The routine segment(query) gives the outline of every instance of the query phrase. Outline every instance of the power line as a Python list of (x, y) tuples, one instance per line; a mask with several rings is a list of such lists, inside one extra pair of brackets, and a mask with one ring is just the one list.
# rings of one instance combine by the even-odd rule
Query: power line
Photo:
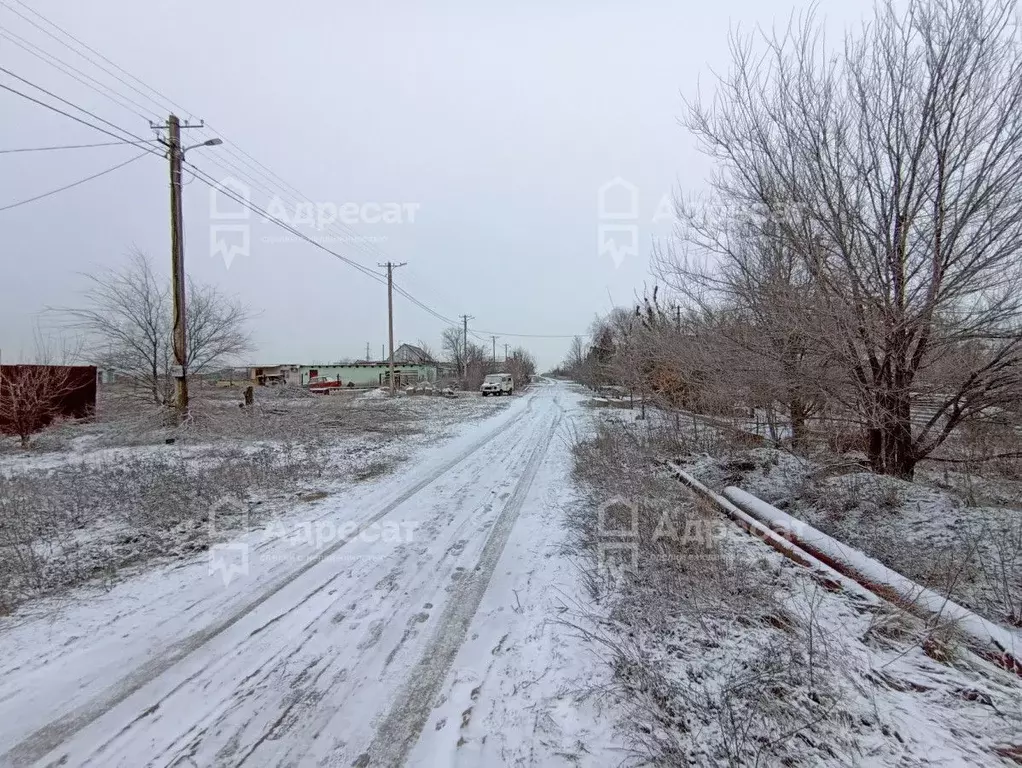
[[(206, 160), (232, 176), (246, 183), (249, 187), (270, 197), (280, 199), (284, 202), (293, 204), (296, 208), (300, 205), (310, 205), (310, 201), (300, 194), (297, 200), (286, 194), (282, 196), (279, 190), (270, 188), (263, 183), (253, 180), (250, 175), (238, 169), (236, 165), (220, 157), (208, 156)], [(340, 223), (332, 222), (325, 229), (335, 235), (340, 234), (351, 240), (350, 247), (360, 251), (370, 257), (388, 259), (388, 255), (378, 248), (369, 244), (359, 242), (360, 236), (356, 231)]]
[[(130, 88), (144, 98), (157, 105), (162, 106), (148, 95), (142, 92), (83, 53), (65, 42), (49, 31), (10, 5), (4, 0), (0, 0), (0, 4), (57, 42), (70, 50), (122, 84)], [(20, 0), (14, 0), (21, 6), (54, 28), (80, 45), (119, 69), (119, 68), (99, 53), (66, 31)]]
[[(261, 208), (238, 196), (218, 183), (193, 164), (187, 163), (200, 180), (235, 201), (262, 215), (298, 237), (343, 261), (364, 274), (380, 282), (384, 282), (383, 277), (370, 269), (329, 249), (306, 236), (295, 228), (277, 219)], [(0, 87), (69, 118), (118, 139), (113, 133), (15, 89), (0, 83)], [(44, 93), (97, 119), (128, 135), (133, 136), (130, 132), (112, 123), (0, 66), (0, 70), (36, 88)], [(433, 310), (403, 289), (398, 289), (399, 293), (428, 312), (445, 321), (449, 320)], [(8, 206), (13, 207), (24, 204), (38, 198), (34, 198)], [(163, 156), (158, 152), (147, 149), (147, 152)], [(55, 190), (40, 197), (44, 197), (62, 190)], [(144, 140), (134, 137), (141, 143), (150, 143)], [(89, 178), (75, 184), (89, 180), (94, 177)]]
[[(229, 169), (215, 159), (210, 159), (213, 164), (251, 183), (253, 173), (274, 187), (278, 184), (291, 192), (301, 202), (307, 202), (308, 198), (274, 171), (221, 134), (222, 139), (233, 146), (224, 146), (228, 154), (252, 171), (241, 171), (237, 164), (222, 159)], [(187, 164), (201, 175), (204, 183), (262, 215), (296, 236), (330, 254), (378, 281), (383, 283), (383, 276), (309, 238), (293, 227), (271, 216), (264, 210), (235, 195), (192, 164)], [(188, 110), (79, 39), (20, 0), (13, 0), (21, 6), (69, 39), (101, 59), (118, 71), (181, 111), (190, 114)], [(57, 42), (158, 107), (166, 109), (166, 105), (136, 87), (10, 6), (5, 0), (0, 0), (1, 4)], [(140, 143), (147, 143), (139, 137), (7, 70), (0, 67), (2, 71), (62, 102), (134, 138)], [(359, 234), (342, 223), (331, 222), (330, 226), (337, 228), (355, 241), (353, 247), (365, 254), (386, 259), (388, 255), (373, 243), (359, 243)], [(110, 132), (5, 85), (0, 84), (5, 89), (115, 138), (120, 138)], [(407, 291), (395, 285), (394, 290), (427, 313), (448, 324), (457, 324), (415, 297)], [(472, 330), (473, 337), (482, 334), (526, 338), (570, 339), (577, 335), (500, 333)], [(149, 110), (128, 97), (46, 52), (51, 57), (141, 109)], [(275, 189), (268, 193), (264, 185), (255, 183), (251, 185), (265, 194), (281, 197)], [(208, 125), (208, 131), (216, 131), (213, 125)]]
[[(269, 214), (266, 210), (237, 194), (232, 190), (222, 185), (201, 169), (189, 162), (185, 162), (200, 181), (236, 202), (279, 226), (302, 240), (331, 255), (380, 283), (386, 284), (387, 280), (385, 276), (372, 270), (359, 263), (340, 254), (309, 237), (293, 226)], [(452, 325), (457, 323), (437, 312), (419, 300), (407, 291), (394, 284), (393, 289), (417, 306), (437, 318)]]
[(124, 141), (105, 142), (86, 144), (61, 145), (51, 146), (8, 149), (0, 150), (0, 154), (21, 153), (77, 149), (117, 146), (128, 146), (137, 145), (141, 143), (156, 143), (157, 140), (145, 140), (141, 142), (124, 140)]
[[(101, 95), (145, 120), (150, 119), (144, 112), (151, 116), (157, 116), (157, 113), (126, 96), (114, 90), (100, 81), (22, 37), (1, 26), (0, 35), (42, 61)], [(142, 112), (137, 111), (123, 102), (127, 102)], [(92, 85), (86, 79), (96, 84)]]
[[(146, 140), (117, 125), (70, 101), (65, 99), (21, 76), (1, 66), (0, 71), (5, 73), (55, 99), (97, 120), (134, 139), (139, 143), (147, 143)], [(123, 138), (107, 130), (98, 127), (42, 101), (34, 98), (1, 83), (0, 87), (12, 92), (38, 104), (104, 133), (114, 138), (123, 140)]]
[[(35, 98), (2, 83), (0, 83), (0, 88), (20, 96), (32, 102), (51, 110), (68, 118), (112, 137), (120, 139), (117, 135), (107, 130), (86, 121), (60, 109)], [(150, 151), (154, 154), (162, 156), (160, 152)], [(145, 141), (140, 139), (139, 144)]]
[(587, 334), (573, 334), (569, 335), (553, 334), (530, 334), (501, 332), (478, 329), (470, 329), (471, 332), (481, 334), (485, 336), (504, 336), (522, 338), (562, 339), (571, 339), (577, 336), (584, 336)]
[(441, 314), (427, 305), (420, 301), (395, 283), (395, 289), (398, 293), (436, 318), (450, 325), (456, 325), (457, 321), (447, 317)]
[[(24, 3), (19, 0), (13, 0), (31, 13), (114, 68), (183, 112), (190, 112), (185, 108), (115, 63), (107, 57)], [(249, 168), (258, 176), (265, 180), (271, 180), (271, 188), (273, 179), (298, 198), (300, 202), (309, 198), (271, 169), (235, 144), (236, 152), (231, 147), (224, 147), (232, 156)], [(75, 53), (145, 98), (162, 108), (166, 106), (111, 72), (93, 59), (41, 27), (5, 2), (0, 0), (7, 8), (62, 45)], [(353, 247), (369, 256), (376, 258), (388, 259), (388, 255), (372, 243), (361, 243), (357, 232), (343, 224), (331, 222), (331, 228), (338, 228), (347, 236), (354, 239)], [(222, 161), (230, 168), (225, 168), (218, 159), (212, 158), (211, 162), (232, 174), (240, 176), (245, 181), (266, 194), (270, 194), (274, 197), (280, 197), (277, 190), (268, 191), (259, 183), (252, 183), (251, 172), (242, 171), (237, 165), (226, 160)], [(398, 292), (428, 313), (449, 324), (454, 322), (419, 300), (403, 289), (395, 286)], [(114, 89), (108, 89), (140, 108), (146, 109)], [(214, 127), (210, 125), (209, 130), (216, 131)], [(248, 161), (239, 156), (239, 151)], [(100, 82), (90, 77), (95, 82)], [(89, 76), (76, 70), (85, 76)], [(225, 135), (220, 137), (226, 139)]]
[(21, 206), (53, 195), (80, 185), (92, 180), (108, 174), (121, 168), (150, 153), (146, 152), (142, 152), (132, 158), (100, 172), (53, 190), (15, 203), (0, 207), (0, 212)]
[[(182, 112), (191, 114), (191, 112), (142, 80), (118, 65), (107, 57), (20, 0), (14, 1), (63, 35), (101, 59), (112, 67), (162, 99), (164, 104), (144, 93), (91, 58), (31, 20), (2, 0), (0, 4), (5, 6), (14, 13), (59, 43), (131, 89), (159, 107), (165, 109), (168, 103)], [(256, 174), (265, 178), (273, 178), (300, 199), (308, 198), (277, 174), (235, 144), (239, 152), (252, 162), (247, 162), (229, 147), (224, 147), (228, 152), (242, 163), (254, 170)], [(371, 250), (366, 255), (387, 259), (387, 254), (374, 246), (370, 246)], [(358, 234), (341, 224), (340, 228), (348, 235), (357, 238)], [(232, 164), (232, 173), (237, 173), (242, 176), (248, 175)], [(126, 96), (110, 89), (119, 96), (130, 101)], [(262, 168), (265, 173), (256, 170), (256, 166)], [(216, 131), (214, 127), (210, 125), (209, 130)], [(221, 138), (227, 141), (227, 137), (221, 134)], [(136, 102), (131, 102), (140, 107)]]
[[(360, 264), (337, 253), (305, 235), (295, 228), (270, 215), (267, 211), (253, 204), (229, 190), (192, 163), (186, 163), (201, 181), (222, 194), (259, 214), (303, 240), (339, 259), (381, 283), (385, 282), (383, 276)], [(4, 84), (0, 82), (0, 87), (82, 124), (116, 138), (120, 138), (111, 132)], [(137, 139), (139, 143), (150, 143), (145, 140), (140, 139), (129, 132), (54, 94), (1, 67), (0, 71), (7, 73), (33, 86), (56, 99), (90, 115)], [(450, 325), (457, 324), (416, 298), (406, 290), (395, 286), (398, 293), (431, 315)], [(501, 336), (539, 338), (573, 338), (573, 335), (554, 335), (495, 333)], [(148, 149), (146, 153), (155, 154), (162, 157), (162, 153)], [(473, 335), (481, 333), (493, 335), (490, 331), (473, 331)]]
[[(308, 237), (295, 228), (270, 215), (267, 211), (238, 196), (215, 180), (192, 163), (186, 163), (197, 177), (207, 185), (257, 213), (305, 241), (343, 261), (364, 274), (382, 283), (384, 279), (381, 275), (350, 259), (343, 256)], [(118, 139), (113, 133), (1, 83), (0, 87), (89, 127)], [(402, 288), (395, 286), (396, 291), (414, 304), (433, 316), (450, 325), (457, 323), (433, 309)], [(540, 338), (573, 338), (573, 335), (550, 335), (499, 333), (495, 335), (506, 336)], [(98, 117), (78, 106), (40, 87), (43, 92), (88, 114)], [(127, 142), (122, 139), (119, 143), (151, 143), (151, 140), (138, 139), (138, 142)], [(107, 121), (102, 120), (132, 137), (131, 133)], [(483, 332), (492, 336), (491, 332), (473, 330), (473, 336)], [(158, 151), (148, 150), (143, 155), (147, 153), (162, 156)], [(5, 69), (0, 67), (2, 71), (24, 80)]]
[(386, 277), (350, 259), (339, 254), (304, 234), (291, 225), (278, 219), (271, 215), (264, 209), (235, 193), (218, 182), (193, 163), (186, 162), (198, 179), (227, 197), (254, 212), (273, 222), (290, 233), (348, 264), (364, 274), (382, 283), (386, 284)]
[[(254, 181), (249, 174), (238, 169), (237, 165), (220, 157), (208, 156), (205, 160), (248, 183), (250, 187), (265, 194), (291, 203), (296, 206), (302, 204), (309, 204), (308, 198), (291, 185), (281, 179), (282, 184), (296, 193), (297, 199), (289, 194), (281, 195), (280, 190), (267, 188), (266, 184)], [(359, 233), (340, 222), (331, 222), (325, 230), (337, 236), (338, 231), (346, 238), (350, 238), (348, 246), (368, 256), (389, 260), (388, 254), (373, 244), (361, 242)], [(443, 315), (395, 283), (394, 290), (427, 313), (449, 325), (454, 325), (458, 322)], [(272, 170), (267, 169), (268, 174), (280, 179)], [(264, 179), (268, 178), (267, 172), (258, 174)], [(333, 251), (327, 251), (339, 258), (343, 258)], [(358, 262), (347, 261), (353, 265)], [(272, 219), (278, 223), (278, 219)]]

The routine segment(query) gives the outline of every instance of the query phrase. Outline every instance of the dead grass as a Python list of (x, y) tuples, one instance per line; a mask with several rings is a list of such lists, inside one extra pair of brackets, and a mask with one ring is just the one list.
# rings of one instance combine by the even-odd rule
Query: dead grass
[(201, 460), (191, 460), (179, 452), (121, 457), (111, 460), (72, 463), (53, 469), (17, 473), (0, 481), (0, 612), (7, 612), (27, 598), (53, 594), (100, 577), (108, 579), (120, 568), (167, 556), (186, 556), (207, 549), (213, 532), (209, 524), (210, 512), (226, 498), (233, 509), (243, 506), (245, 515), (217, 516), (215, 534), (261, 520), (271, 505), (264, 502), (293, 492), (307, 482), (321, 477), (328, 459), (312, 445), (288, 445), (281, 448), (267, 446), (246, 451), (234, 449), (203, 453)]
[[(825, 452), (803, 458), (776, 448), (739, 449), (732, 445), (711, 453), (690, 452), (682, 458), (695, 476), (718, 491), (727, 485), (736, 485), (883, 563), (907, 577), (966, 606), (989, 619), (1008, 626), (1022, 627), (1022, 511), (1018, 506), (1022, 485), (989, 469), (995, 479), (953, 471), (922, 469), (914, 482), (878, 475)], [(980, 498), (990, 505), (977, 505)]]
[(185, 557), (206, 549), (210, 545), (209, 509), (226, 498), (232, 511), (243, 505), (245, 515), (218, 515), (217, 534), (293, 506), (294, 500), (310, 502), (327, 496), (322, 483), (368, 482), (391, 471), (403, 458), (402, 441), (430, 429), (439, 437), (445, 429), (504, 407), (476, 399), (400, 398), (393, 400), (346, 396), (309, 397), (278, 390), (260, 390), (254, 408), (239, 408), (236, 399), (217, 391), (196, 393), (188, 422), (179, 426), (168, 420), (169, 410), (131, 397), (104, 397), (93, 422), (64, 422), (36, 436), (29, 451), (15, 446), (16, 440), (0, 440), (0, 533), (0, 615), (30, 598), (58, 593), (84, 583), (110, 581), (119, 569), (164, 557)]
[[(657, 766), (784, 764), (814, 765), (832, 758), (842, 739), (828, 732), (828, 722), (839, 713), (831, 680), (829, 643), (815, 618), (813, 599), (798, 602), (805, 609), (795, 614), (776, 596), (780, 574), (771, 558), (749, 559), (747, 548), (737, 548), (730, 527), (714, 511), (695, 501), (656, 462), (665, 444), (677, 449), (680, 431), (649, 441), (646, 426), (597, 420), (593, 432), (575, 440), (575, 473), (590, 498), (570, 514), (571, 548), (581, 563), (589, 588), (602, 607), (601, 614), (587, 617), (594, 629), (587, 630), (609, 653), (621, 699), (629, 704), (627, 728), (638, 760)], [(634, 546), (635, 568), (616, 567), (605, 546), (623, 542)], [(630, 536), (608, 535), (608, 520), (618, 524), (627, 519), (635, 520)]]

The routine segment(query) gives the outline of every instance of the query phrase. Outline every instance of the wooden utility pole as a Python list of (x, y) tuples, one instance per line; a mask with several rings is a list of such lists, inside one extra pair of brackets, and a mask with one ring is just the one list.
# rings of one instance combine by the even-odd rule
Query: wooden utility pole
[(465, 314), (460, 317), (463, 319), (463, 338), (462, 361), (462, 378), (467, 380), (467, 336), (468, 334), (467, 323), (469, 319), (474, 319), (474, 317)]
[[(170, 176), (171, 249), (172, 263), (173, 334), (172, 338), (175, 363), (173, 374), (175, 378), (175, 405), (180, 422), (188, 418), (189, 401), (187, 374), (186, 281), (184, 266), (182, 196), (182, 165), (185, 151), (181, 142), (181, 128), (203, 128), (204, 122), (197, 125), (182, 124), (176, 115), (170, 114), (166, 125), (151, 125), (153, 129), (167, 130), (167, 138), (161, 141), (168, 149)], [(220, 139), (210, 139), (195, 146), (214, 146), (222, 143)]]
[(180, 122), (176, 115), (170, 114), (168, 122), (168, 155), (170, 163), (172, 277), (173, 311), (173, 349), (176, 366), (175, 402), (179, 419), (187, 419), (189, 399), (187, 380), (187, 355), (185, 287), (182, 221), (182, 184), (181, 180), (182, 152), (180, 137)]
[(393, 268), (404, 266), (406, 263), (395, 264), (389, 261), (385, 264), (378, 265), (387, 267), (388, 310), (389, 361), (389, 393), (392, 398), (395, 392), (394, 351), (393, 314)]

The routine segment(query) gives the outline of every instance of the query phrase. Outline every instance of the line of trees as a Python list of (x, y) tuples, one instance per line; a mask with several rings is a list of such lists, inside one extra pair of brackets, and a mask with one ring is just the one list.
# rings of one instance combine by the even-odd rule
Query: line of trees
[(1022, 395), (1022, 70), (1013, 3), (1007, 0), (912, 0), (879, 5), (875, 19), (837, 49), (827, 46), (819, 22), (809, 14), (778, 35), (732, 37), (733, 67), (718, 83), (714, 100), (690, 104), (686, 123), (716, 163), (710, 200), (697, 206), (678, 202), (676, 236), (654, 252), (656, 276), (685, 310), (663, 311), (653, 297), (633, 311), (615, 312), (598, 325), (588, 346), (578, 339), (566, 362), (595, 382), (602, 377), (653, 388), (669, 401), (695, 403), (704, 409), (765, 406), (781, 411), (796, 446), (805, 440), (807, 425), (826, 418), (853, 424), (874, 471), (907, 478), (957, 430), (996, 411), (1011, 409)]

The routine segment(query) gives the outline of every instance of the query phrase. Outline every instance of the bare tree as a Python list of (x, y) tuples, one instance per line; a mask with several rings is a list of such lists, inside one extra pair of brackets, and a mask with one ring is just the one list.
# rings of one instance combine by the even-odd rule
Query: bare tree
[(523, 387), (529, 383), (532, 377), (536, 372), (536, 366), (534, 357), (527, 350), (522, 347), (515, 347), (510, 353), (506, 361), (507, 372), (512, 376), (516, 387)]
[[(733, 39), (733, 71), (721, 81), (714, 104), (693, 106), (688, 123), (720, 165), (713, 185), (724, 216), (739, 210), (759, 223), (756, 231), (792, 257), (798, 279), (810, 281), (809, 308), (796, 328), (809, 345), (822, 345), (833, 368), (831, 394), (857, 415), (864, 428), (870, 462), (876, 471), (911, 477), (916, 463), (937, 449), (959, 425), (1018, 398), (1022, 365), (1022, 163), (1022, 59), (1014, 32), (1014, 3), (1009, 0), (910, 0), (897, 10), (890, 2), (879, 6), (876, 19), (837, 51), (827, 49), (819, 26), (810, 16), (779, 37), (765, 38), (766, 56), (756, 55), (752, 39)], [(729, 275), (720, 275), (725, 286), (734, 287)]]
[(467, 390), (478, 390), (483, 380), (487, 374), (492, 372), (493, 366), (491, 356), (483, 346), (470, 341), (464, 351), (465, 375), (463, 381), (463, 387)]
[[(778, 402), (790, 425), (792, 446), (800, 447), (805, 440), (808, 421), (819, 414), (824, 404), (824, 381), (829, 357), (818, 333), (810, 330), (819, 314), (815, 306), (814, 283), (796, 254), (769, 217), (755, 217), (744, 211), (740, 216), (726, 208), (692, 209), (679, 201), (675, 245), (655, 249), (654, 264), (659, 276), (699, 312), (701, 332), (713, 340), (716, 364), (704, 358), (703, 369), (714, 376), (717, 395), (730, 388), (733, 401), (743, 401), (754, 413), (761, 408), (776, 434), (774, 411)], [(712, 262), (699, 256), (713, 254)]]
[(569, 350), (562, 364), (564, 371), (571, 377), (578, 378), (587, 357), (587, 348), (581, 336), (575, 336), (572, 340)]
[(574, 336), (572, 341), (566, 361), (567, 368), (576, 368), (582, 365), (587, 353), (587, 349), (585, 344), (580, 336)]
[(425, 360), (434, 362), (438, 359), (432, 347), (429, 343), (420, 339), (416, 341), (416, 345), (423, 353)]
[(482, 346), (470, 341), (466, 344), (462, 328), (452, 326), (444, 330), (442, 337), (442, 349), (447, 358), (458, 370), (462, 388), (470, 390), (479, 388), (486, 374), (491, 372), (492, 364), (490, 355)]
[(77, 381), (73, 375), (73, 369), (65, 366), (37, 365), (24, 365), (4, 366), (0, 376), (0, 430), (19, 436), (22, 447), (27, 447), (32, 435), (47, 426), (60, 414), (62, 400), (75, 390)]
[[(169, 282), (155, 273), (150, 258), (136, 250), (127, 265), (119, 271), (110, 270), (86, 276), (89, 284), (85, 292), (84, 306), (63, 310), (89, 338), (96, 362), (130, 381), (148, 398), (157, 403), (169, 402), (173, 393), (172, 305)], [(187, 362), (189, 373), (199, 374), (225, 365), (248, 349), (250, 343), (245, 329), (251, 316), (247, 308), (220, 293), (215, 287), (196, 283), (189, 279), (186, 308)]]
[(454, 365), (460, 376), (464, 372), (465, 354), (465, 341), (463, 337), (462, 329), (453, 326), (443, 330), (441, 346), (443, 352), (447, 357), (448, 361)]
[(62, 343), (59, 348), (37, 330), (35, 334), (35, 355), (33, 364), (0, 366), (0, 431), (18, 436), (23, 448), (28, 446), (32, 435), (46, 427), (66, 411), (73, 410), (85, 416), (87, 409), (84, 399), (80, 404), (68, 402), (71, 397), (96, 384), (91, 373), (83, 378), (83, 369), (71, 367), (81, 349)]

